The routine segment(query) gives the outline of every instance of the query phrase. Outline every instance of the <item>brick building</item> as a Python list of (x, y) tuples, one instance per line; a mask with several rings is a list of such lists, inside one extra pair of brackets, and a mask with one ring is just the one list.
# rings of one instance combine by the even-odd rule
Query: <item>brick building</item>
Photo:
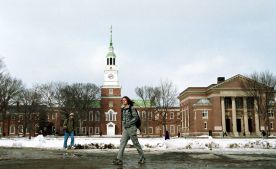
[[(182, 92), (178, 97), (180, 101), (180, 106), (182, 117), (182, 133), (185, 135), (195, 135), (210, 134), (220, 136), (224, 133), (233, 137), (246, 136), (259, 136), (264, 128), (264, 124), (257, 113), (255, 112), (254, 105), (256, 105), (256, 101), (251, 97), (249, 97), (242, 85), (242, 80), (250, 80), (242, 75), (237, 75), (226, 80), (223, 76), (218, 78), (217, 84), (212, 84), (207, 87), (189, 87)], [(269, 125), (271, 133), (272, 134), (276, 132), (275, 125), (276, 120), (274, 114), (275, 110), (271, 110), (269, 114)]]
[[(86, 119), (76, 125), (76, 135), (105, 135), (110, 136), (121, 135), (122, 131), (121, 116), (121, 87), (119, 82), (118, 67), (116, 64), (116, 55), (114, 51), (112, 40), (112, 30), (111, 33), (111, 37), (108, 52), (106, 56), (106, 63), (104, 73), (104, 81), (101, 90), (101, 98), (95, 103), (95, 107), (87, 113)], [(143, 106), (139, 105), (139, 101), (135, 101), (138, 112), (142, 120), (142, 132), (139, 134), (146, 136), (162, 136), (164, 132), (164, 128), (162, 126), (162, 118), (160, 114), (164, 112), (160, 109), (154, 108), (143, 108)], [(16, 109), (11, 109), (10, 118), (4, 122), (4, 133), (9, 136), (18, 135), (22, 135), (23, 131), (23, 115), (16, 112)], [(46, 107), (46, 118), (48, 126), (46, 126), (44, 130), (48, 133), (54, 133), (63, 134), (63, 124), (64, 118), (58, 110), (58, 108), (54, 111), (47, 111)], [(181, 122), (179, 107), (173, 107), (168, 109), (166, 120), (166, 127), (171, 136), (176, 136), (182, 127), (180, 126)], [(39, 123), (38, 118), (39, 114), (33, 114), (33, 119), (32, 124), (33, 131), (30, 135), (37, 135), (39, 131), (38, 132)], [(2, 131), (2, 123), (0, 120), (0, 131)]]

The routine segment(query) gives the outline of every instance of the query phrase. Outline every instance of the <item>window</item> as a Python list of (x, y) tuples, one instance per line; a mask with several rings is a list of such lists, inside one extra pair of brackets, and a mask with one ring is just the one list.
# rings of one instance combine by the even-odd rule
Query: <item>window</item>
[(86, 134), (86, 127), (82, 127), (82, 134)]
[(149, 127), (148, 129), (148, 133), (151, 134), (153, 134), (153, 127)]
[(146, 119), (146, 112), (144, 111), (142, 111), (142, 119)]
[(175, 126), (174, 125), (170, 125), (170, 132), (171, 134), (175, 134)]
[(76, 133), (79, 134), (80, 132), (80, 128), (78, 126), (76, 129)]
[(151, 122), (152, 119), (152, 112), (149, 112), (149, 116), (148, 117)]
[(207, 122), (204, 122), (204, 129), (207, 129)]
[(35, 130), (38, 131), (39, 131), (39, 124), (35, 124)]
[(179, 112), (177, 112), (177, 119), (180, 119), (181, 117), (181, 113)]
[(0, 134), (2, 134), (2, 127), (0, 127)]
[(159, 120), (159, 114), (158, 111), (155, 115), (155, 120)]
[(50, 120), (50, 113), (48, 113), (47, 116), (48, 120)]
[(19, 133), (23, 133), (23, 125), (19, 125), (18, 127), (18, 131)]
[(100, 121), (100, 112), (98, 110), (95, 115), (95, 121)]
[(99, 134), (100, 132), (100, 131), (99, 127), (95, 127), (95, 134)]
[(269, 119), (274, 119), (274, 112), (271, 110), (269, 110), (268, 115)]
[(113, 89), (109, 89), (109, 95), (113, 95)]
[(12, 125), (10, 127), (10, 134), (15, 134), (15, 127), (16, 126)]
[(271, 122), (270, 123), (270, 129), (274, 129), (274, 125), (273, 124), (275, 123)]
[(160, 134), (161, 131), (159, 126), (158, 126), (156, 127), (155, 128), (155, 132), (156, 134)]
[(232, 107), (232, 102), (231, 98), (227, 97), (226, 96), (224, 101), (225, 103), (225, 109), (231, 109)]
[(247, 100), (247, 109), (253, 109), (254, 107), (254, 98), (252, 97), (248, 97)]
[(113, 101), (109, 101), (109, 108), (112, 108), (113, 106)]
[(144, 126), (142, 129), (142, 133), (146, 134), (146, 128)]
[(171, 112), (170, 115), (170, 119), (174, 119), (174, 112)]
[(55, 113), (52, 113), (52, 119), (55, 119), (56, 115), (55, 117)]
[(87, 117), (89, 116), (89, 113), (84, 113), (83, 121), (87, 121)]
[(89, 114), (89, 121), (93, 121), (93, 115), (94, 115), (93, 111), (90, 111)]
[(202, 116), (204, 119), (208, 119), (208, 110), (203, 110), (202, 115)]
[(242, 109), (243, 107), (243, 98), (239, 97), (237, 98), (235, 98), (236, 106), (237, 109)]
[(93, 127), (89, 127), (89, 135), (92, 135), (93, 133)]
[(23, 119), (23, 115), (19, 115), (19, 120), (22, 121)]
[(117, 113), (112, 110), (109, 110), (106, 114), (105, 112), (106, 116), (106, 121), (116, 121), (116, 119)]

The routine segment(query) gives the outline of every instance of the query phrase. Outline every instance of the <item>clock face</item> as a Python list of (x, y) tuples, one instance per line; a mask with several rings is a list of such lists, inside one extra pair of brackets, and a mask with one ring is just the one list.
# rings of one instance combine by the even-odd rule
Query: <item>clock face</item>
[(114, 77), (114, 75), (112, 74), (108, 74), (108, 78), (111, 79), (115, 78)]

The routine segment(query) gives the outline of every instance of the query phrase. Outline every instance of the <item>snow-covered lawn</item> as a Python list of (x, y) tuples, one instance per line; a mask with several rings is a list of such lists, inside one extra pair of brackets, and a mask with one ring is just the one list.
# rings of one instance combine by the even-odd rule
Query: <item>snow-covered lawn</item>
[[(243, 151), (262, 150), (268, 150), (272, 151), (276, 153), (276, 138), (263, 139), (261, 138), (241, 138), (235, 139), (229, 138), (222, 138), (224, 139), (210, 137), (206, 138), (184, 138), (172, 138), (169, 140), (164, 140), (164, 138), (139, 138), (139, 141), (142, 146), (144, 150), (156, 151), (161, 150), (179, 151), (196, 150), (216, 150), (220, 151), (235, 150)], [(0, 147), (29, 147), (34, 148), (57, 149), (62, 149), (63, 145), (63, 137), (56, 137), (50, 136), (44, 137), (40, 135), (31, 139), (19, 137), (15, 138), (0, 138)], [(105, 137), (85, 137), (75, 136), (75, 143), (79, 148), (92, 149), (114, 149), (118, 148), (120, 143), (120, 137), (113, 138)], [(131, 147), (132, 143), (131, 141), (128, 141), (129, 147)], [(67, 142), (70, 143), (70, 137)]]

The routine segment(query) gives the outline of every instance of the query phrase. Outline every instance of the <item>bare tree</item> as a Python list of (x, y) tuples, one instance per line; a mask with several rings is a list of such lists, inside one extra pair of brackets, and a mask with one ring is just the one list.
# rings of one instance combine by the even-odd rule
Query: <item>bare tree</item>
[[(81, 129), (83, 123), (87, 118), (88, 117), (88, 113), (93, 107), (95, 103), (99, 98), (100, 94), (100, 88), (94, 84), (90, 83), (85, 84), (81, 83), (75, 83), (71, 85), (63, 83), (59, 83), (54, 85), (54, 99), (50, 101), (50, 100), (47, 96), (44, 100), (48, 100), (48, 105), (57, 105), (57, 106), (63, 114), (64, 117), (67, 117), (70, 112), (75, 112), (76, 116), (75, 117), (77, 118), (75, 119), (79, 121), (79, 126)], [(82, 133), (80, 134), (84, 134), (86, 133)]]
[[(143, 108), (142, 106), (143, 110), (144, 111), (146, 116), (143, 118), (142, 123), (142, 128), (144, 125), (146, 129), (148, 129), (149, 123), (149, 118), (150, 114), (154, 109), (155, 111), (156, 105), (156, 97), (157, 99), (156, 93), (157, 89), (154, 87), (148, 86), (144, 86), (142, 87), (136, 87), (135, 91), (137, 96), (142, 100)], [(148, 134), (148, 130), (144, 130), (147, 132), (144, 134)]]
[(4, 64), (1, 58), (0, 59), (0, 79), (1, 79), (3, 72)]
[[(78, 127), (84, 127), (88, 128), (87, 124), (84, 124), (84, 121), (87, 121), (89, 113), (89, 111), (93, 108), (95, 101), (97, 101), (99, 99), (100, 95), (100, 88), (94, 84), (90, 83), (83, 84), (81, 83), (77, 83), (72, 85), (73, 90), (75, 95), (74, 102), (75, 107), (77, 112), (78, 112), (78, 117), (80, 126)], [(81, 134), (85, 134), (87, 133), (83, 133)]]
[(28, 130), (29, 134), (29, 139), (31, 139), (32, 133), (35, 132), (34, 127), (38, 122), (38, 119), (43, 120), (44, 120), (45, 123), (45, 114), (41, 115), (41, 114), (43, 111), (41, 104), (41, 95), (38, 91), (38, 88), (35, 88), (35, 87), (31, 89), (24, 89), (24, 90), (21, 94), (19, 99), (17, 103), (19, 114), (20, 112), (23, 116), (23, 135), (25, 138), (26, 134), (26, 130)]
[(157, 104), (160, 109), (162, 119), (162, 123), (165, 132), (167, 131), (166, 124), (167, 115), (168, 111), (169, 108), (175, 106), (177, 102), (177, 90), (173, 83), (171, 81), (167, 80), (161, 80), (159, 89), (160, 93), (160, 97), (157, 99)]
[[(62, 124), (64, 118), (68, 116), (69, 113), (74, 111), (73, 107), (72, 102), (69, 101), (72, 97), (70, 86), (69, 84), (62, 82), (50, 82), (52, 83), (42, 84), (37, 86), (39, 92), (41, 96), (41, 104), (46, 106), (47, 112), (51, 117), (53, 113), (59, 112), (61, 115), (61, 122)], [(59, 129), (61, 127), (56, 125), (61, 123), (60, 122), (55, 122), (56, 126), (55, 127), (56, 131), (54, 131), (58, 133), (63, 132)]]
[[(9, 105), (15, 105), (16, 103), (16, 97), (22, 92), (23, 88), (22, 81), (15, 78), (13, 78), (8, 74), (2, 74), (1, 78), (0, 79), (0, 112), (2, 116), (2, 135), (5, 135), (4, 130), (5, 123), (7, 112)], [(7, 135), (9, 135), (9, 125), (8, 127), (8, 131)]]
[[(176, 88), (171, 81), (167, 80), (161, 80), (160, 82), (160, 86), (158, 87), (152, 87), (146, 86), (142, 87), (138, 87), (134, 90), (139, 98), (142, 99), (143, 105), (147, 115), (149, 110), (155, 110), (154, 113), (154, 118), (158, 113), (158, 118), (160, 114), (162, 122), (161, 123), (164, 128), (164, 131), (166, 131), (166, 120), (168, 109), (174, 106), (176, 106), (177, 100), (177, 92)], [(146, 123), (145, 127), (148, 127), (148, 114), (146, 117), (146, 121), (141, 124)]]
[(267, 71), (263, 72), (259, 73), (255, 72), (250, 75), (248, 80), (244, 81), (243, 86), (249, 96), (253, 97), (256, 102), (254, 107), (259, 116), (263, 121), (265, 126), (265, 130), (266, 136), (268, 136), (270, 132), (269, 121), (269, 117), (272, 110), (275, 105), (275, 98), (276, 82), (276, 78), (271, 72)]

